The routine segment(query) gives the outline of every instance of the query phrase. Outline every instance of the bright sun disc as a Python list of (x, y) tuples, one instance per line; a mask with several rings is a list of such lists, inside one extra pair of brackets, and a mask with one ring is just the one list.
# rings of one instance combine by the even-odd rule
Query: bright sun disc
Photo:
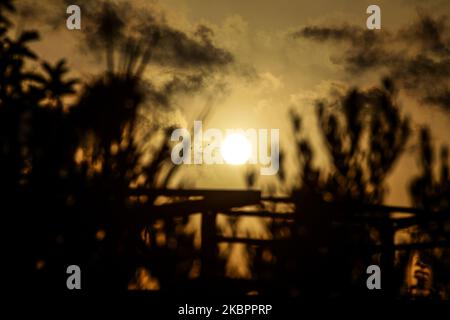
[(223, 142), (221, 146), (221, 154), (226, 163), (236, 165), (244, 164), (250, 157), (252, 150), (251, 144), (245, 136), (241, 134), (231, 134), (226, 137)]

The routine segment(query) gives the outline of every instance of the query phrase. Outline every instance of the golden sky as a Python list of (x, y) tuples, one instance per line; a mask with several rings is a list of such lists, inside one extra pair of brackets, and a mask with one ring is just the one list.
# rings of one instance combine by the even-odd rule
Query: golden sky
[[(383, 47), (407, 55), (415, 48), (404, 46), (391, 36), (397, 32), (414, 32), (409, 28), (419, 16), (427, 15), (439, 19), (450, 12), (450, 2), (445, 0), (423, 1), (390, 0), (386, 1), (317, 0), (313, 1), (265, 0), (252, 1), (232, 0), (213, 1), (209, 0), (135, 0), (126, 2), (133, 7), (145, 8), (160, 18), (168, 25), (189, 35), (194, 34), (199, 25), (205, 25), (213, 32), (212, 39), (214, 45), (231, 53), (234, 59), (227, 71), (208, 74), (207, 83), (200, 91), (182, 93), (173, 99), (173, 121), (191, 126), (196, 116), (204, 106), (209, 105), (213, 111), (204, 126), (222, 128), (280, 128), (280, 144), (286, 151), (288, 164), (294, 162), (292, 147), (293, 142), (288, 114), (292, 107), (303, 115), (307, 133), (320, 150), (321, 143), (317, 130), (313, 110), (314, 100), (328, 94), (331, 88), (340, 89), (353, 86), (367, 88), (378, 84), (380, 77), (387, 71), (377, 67), (366, 72), (351, 73), (339, 59), (344, 50), (351, 50), (337, 41), (323, 42), (291, 37), (293, 33), (307, 26), (322, 26), (333, 27), (352, 26), (365, 29), (367, 5), (374, 4), (381, 6), (382, 30), (378, 31)], [(19, 19), (20, 29), (39, 28), (43, 40), (35, 45), (35, 49), (51, 62), (65, 56), (74, 72), (82, 77), (92, 75), (105, 67), (89, 49), (82, 45), (85, 29), (70, 31), (65, 28), (66, 15), (61, 1), (45, 0), (37, 2), (22, 0), (17, 3), (23, 17)], [(400, 91), (399, 102), (402, 112), (412, 118), (414, 131), (422, 125), (431, 125), (434, 142), (438, 144), (449, 143), (450, 112), (436, 106), (424, 106), (413, 93)], [(178, 174), (189, 180), (191, 186), (203, 188), (244, 188), (243, 169), (233, 166), (183, 168)], [(409, 205), (407, 185), (417, 168), (415, 155), (411, 152), (406, 152), (397, 164), (389, 178), (389, 190), (387, 203)], [(154, 65), (147, 72), (147, 77), (158, 83), (164, 83), (167, 75), (174, 70), (161, 65)], [(260, 179), (260, 186), (264, 191), (272, 184), (277, 185), (276, 179), (264, 177)], [(82, 11), (82, 27), (86, 8), (83, 1), (73, 0), (69, 4), (80, 4)], [(418, 143), (414, 134), (409, 141), (408, 150), (413, 150)], [(442, 41), (450, 48), (448, 27)], [(318, 154), (317, 165), (325, 164), (325, 155)], [(292, 181), (295, 174), (295, 170), (291, 169), (287, 173)], [(441, 81), (449, 83), (450, 75)]]

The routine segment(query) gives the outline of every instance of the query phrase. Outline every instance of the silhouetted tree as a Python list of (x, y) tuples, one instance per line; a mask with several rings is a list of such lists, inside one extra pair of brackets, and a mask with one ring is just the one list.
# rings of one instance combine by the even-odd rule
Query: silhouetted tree
[[(321, 180), (317, 172), (312, 166), (312, 148), (306, 140), (300, 138), (297, 145), (298, 154), (302, 165), (301, 175), (304, 188), (309, 186), (321, 194), (328, 193), (329, 199), (346, 198), (371, 203), (381, 203), (385, 192), (384, 181), (401, 153), (409, 134), (409, 120), (402, 118), (394, 101), (394, 91), (390, 79), (385, 79), (382, 88), (375, 88), (366, 92), (351, 89), (337, 104), (335, 108), (319, 103), (317, 107), (317, 115), (331, 165), (331, 174)], [(294, 128), (298, 137), (300, 119), (293, 118)]]
[[(64, 96), (76, 94), (77, 79), (65, 79), (68, 72), (64, 59), (53, 65), (46, 62), (41, 63), (42, 71), (29, 71), (28, 67), (39, 59), (29, 47), (29, 43), (39, 39), (35, 31), (25, 31), (16, 39), (10, 38), (8, 30), (12, 25), (1, 10), (0, 19), (0, 175), (0, 192), (4, 200), (5, 215), (15, 216), (11, 240), (21, 236), (15, 248), (24, 268), (20, 276), (29, 286), (44, 290), (65, 288), (65, 268), (72, 263), (79, 264), (86, 275), (87, 287), (93, 289), (126, 289), (130, 281), (136, 278), (136, 273), (149, 272), (158, 279), (162, 290), (169, 290), (178, 279), (187, 277), (195, 254), (193, 246), (193, 235), (183, 232), (187, 219), (161, 218), (144, 217), (142, 212), (151, 207), (157, 195), (149, 193), (143, 197), (130, 196), (130, 188), (137, 187), (154, 188), (168, 183), (175, 169), (161, 174), (162, 165), (168, 163), (169, 150), (166, 141), (171, 129), (144, 125), (140, 115), (149, 104), (149, 96), (157, 94), (151, 85), (142, 78), (148, 59), (148, 51), (124, 50), (123, 56), (117, 56), (119, 69), (114, 68), (113, 55), (108, 55), (108, 71), (89, 82), (81, 83), (78, 99), (69, 107)], [(150, 139), (163, 135), (163, 143), (154, 148), (150, 160), (144, 160), (147, 150), (142, 146)], [(1, 2), (0, 7), (13, 11), (12, 2)], [(106, 42), (106, 50), (114, 50), (113, 42)], [(186, 258), (187, 251), (193, 254)]]
[(266, 277), (275, 277), (281, 284), (278, 289), (284, 288), (286, 294), (303, 297), (339, 297), (359, 294), (365, 286), (365, 268), (374, 261), (369, 250), (369, 246), (380, 240), (383, 229), (376, 230), (357, 219), (365, 214), (362, 210), (362, 204), (381, 204), (385, 193), (385, 179), (402, 152), (409, 134), (409, 121), (401, 116), (395, 101), (395, 92), (390, 80), (385, 79), (381, 88), (374, 88), (368, 91), (350, 90), (337, 100), (330, 103), (322, 102), (317, 103), (317, 116), (319, 127), (326, 149), (321, 151), (326, 154), (329, 161), (329, 174), (314, 166), (314, 149), (309, 140), (302, 135), (302, 119), (296, 112), (291, 114), (292, 124), (296, 139), (297, 155), (300, 169), (299, 188), (292, 193), (296, 200), (296, 222), (291, 226), (275, 222), (271, 227), (273, 238), (278, 239), (287, 239), (287, 241), (278, 241), (272, 249), (265, 253), (266, 249), (261, 251), (254, 264), (254, 268)]
[[(410, 186), (410, 193), (414, 207), (423, 209), (427, 216), (419, 217), (418, 224), (410, 229), (411, 237), (413, 242), (437, 242), (449, 239), (449, 233), (450, 223), (444, 218), (448, 217), (450, 206), (450, 185), (448, 147), (442, 145), (439, 156), (439, 163), (435, 158), (435, 151), (433, 146), (429, 129), (425, 127), (420, 130), (419, 141), (419, 159), (420, 171), (419, 175), (412, 179)], [(450, 281), (448, 274), (450, 256), (448, 248), (436, 248), (438, 249), (418, 250), (406, 253), (405, 257), (406, 285), (406, 295), (413, 298), (447, 298), (450, 291)], [(431, 215), (435, 215), (439, 212), (436, 220), (427, 220)], [(437, 178), (434, 172), (438, 166), (438, 173)], [(417, 272), (417, 268), (421, 268), (422, 272)]]

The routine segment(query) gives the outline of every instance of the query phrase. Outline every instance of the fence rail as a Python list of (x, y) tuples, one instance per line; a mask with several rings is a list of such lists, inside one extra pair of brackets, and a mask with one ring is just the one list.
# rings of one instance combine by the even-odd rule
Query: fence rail
[[(173, 199), (172, 203), (157, 205), (151, 202), (140, 205), (140, 211), (145, 222), (149, 219), (183, 216), (189, 216), (193, 214), (201, 214), (201, 277), (208, 279), (213, 278), (215, 274), (217, 255), (217, 244), (222, 243), (239, 243), (254, 246), (273, 246), (289, 240), (281, 239), (253, 239), (245, 237), (227, 237), (217, 234), (217, 214), (238, 218), (249, 217), (276, 219), (290, 223), (298, 219), (297, 213), (302, 211), (302, 205), (296, 197), (269, 197), (261, 196), (260, 191), (220, 190), (178, 190), (134, 189), (130, 191), (130, 196), (150, 196), (150, 200), (160, 196), (164, 196)], [(381, 244), (371, 245), (368, 249), (374, 253), (382, 253), (382, 262), (384, 270), (389, 270), (394, 264), (395, 250), (406, 250), (425, 249), (441, 247), (450, 247), (450, 241), (446, 240), (421, 243), (394, 244), (394, 236), (396, 231), (416, 225), (420, 225), (432, 223), (442, 223), (450, 220), (450, 213), (446, 211), (437, 211), (431, 212), (424, 209), (395, 206), (351, 203), (322, 202), (323, 208), (339, 207), (352, 213), (341, 219), (340, 223), (350, 222), (367, 224), (379, 228)], [(293, 212), (273, 212), (266, 209), (268, 203), (287, 203), (294, 207)], [(263, 209), (250, 211), (242, 207), (260, 205)], [(397, 213), (408, 215), (405, 217), (393, 217), (392, 213)]]

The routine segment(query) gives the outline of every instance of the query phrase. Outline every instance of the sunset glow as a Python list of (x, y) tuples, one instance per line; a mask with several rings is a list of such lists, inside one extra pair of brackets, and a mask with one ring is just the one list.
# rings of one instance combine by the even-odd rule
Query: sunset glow
[(221, 149), (221, 154), (226, 163), (234, 165), (240, 165), (246, 163), (250, 157), (252, 151), (252, 147), (249, 141), (244, 135), (240, 134), (231, 134), (226, 137), (222, 144)]

